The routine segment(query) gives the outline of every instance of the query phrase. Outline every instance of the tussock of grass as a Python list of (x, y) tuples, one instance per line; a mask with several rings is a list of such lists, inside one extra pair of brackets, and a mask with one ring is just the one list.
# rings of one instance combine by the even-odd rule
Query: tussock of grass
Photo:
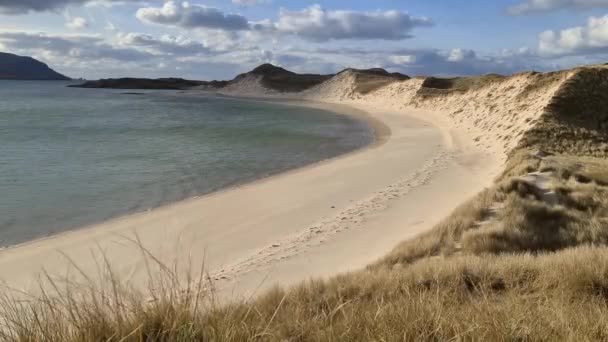
[(520, 176), (533, 172), (538, 171), (541, 163), (541, 159), (536, 154), (543, 152), (534, 152), (530, 149), (520, 149), (510, 155), (504, 170), (497, 180), (497, 182), (508, 181), (513, 177)]
[[(530, 251), (534, 252), (559, 250), (572, 245), (583, 243), (583, 241), (577, 241), (577, 231), (579, 218), (561, 207), (551, 207), (537, 200), (522, 198), (517, 195), (510, 195), (506, 202), (505, 207), (501, 212), (495, 223), (486, 229), (469, 232), (463, 236), (463, 248), (473, 254), (490, 253), (517, 252)], [(608, 237), (608, 230), (605, 235)]]

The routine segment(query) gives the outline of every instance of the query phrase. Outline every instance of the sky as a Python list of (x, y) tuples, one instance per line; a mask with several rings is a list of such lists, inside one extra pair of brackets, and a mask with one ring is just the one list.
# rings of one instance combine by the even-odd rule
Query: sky
[(71, 77), (92, 79), (114, 77), (180, 77), (192, 79), (229, 79), (262, 63), (272, 63), (298, 72), (333, 73), (348, 67), (359, 68), (380, 67), (414, 76), (425, 75), (450, 76), (492, 73), (509, 74), (529, 70), (546, 71), (566, 68), (581, 64), (604, 63), (608, 57), (608, 0), (382, 0), (366, 1), (340, 0), (312, 1), (290, 0), (0, 0), (0, 51), (36, 57), (58, 71)]

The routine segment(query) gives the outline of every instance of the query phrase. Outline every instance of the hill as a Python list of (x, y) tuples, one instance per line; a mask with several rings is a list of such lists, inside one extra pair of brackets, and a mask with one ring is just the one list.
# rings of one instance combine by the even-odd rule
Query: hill
[(390, 73), (383, 69), (378, 68), (370, 69), (346, 69), (336, 74), (299, 74), (271, 64), (264, 64), (249, 72), (239, 75), (220, 90), (221, 92), (232, 93), (243, 95), (253, 94), (276, 95), (287, 93), (293, 94), (311, 89), (345, 73), (357, 75), (358, 91), (362, 93), (366, 93), (395, 81), (405, 80), (410, 78), (408, 76), (398, 73)]
[(0, 53), (0, 79), (7, 80), (69, 80), (71, 79), (53, 70), (45, 64), (33, 58), (29, 57), (20, 56), (8, 53)]
[(264, 64), (249, 72), (239, 75), (227, 85), (228, 88), (239, 87), (244, 84), (255, 83), (259, 83), (265, 88), (282, 93), (297, 92), (305, 90), (321, 83), (331, 78), (334, 75), (306, 74), (298, 74), (277, 66), (270, 64)]

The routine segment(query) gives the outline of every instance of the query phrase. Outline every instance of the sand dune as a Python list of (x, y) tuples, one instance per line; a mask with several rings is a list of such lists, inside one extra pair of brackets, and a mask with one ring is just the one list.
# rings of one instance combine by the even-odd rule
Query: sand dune
[(517, 146), (524, 137), (545, 115), (548, 107), (553, 103), (558, 95), (570, 81), (580, 76), (583, 70), (606, 70), (602, 65), (544, 74), (530, 72), (517, 74), (510, 77), (477, 77), (463, 78), (456, 88), (432, 88), (432, 83), (423, 78), (396, 80), (370, 92), (363, 94), (357, 90), (361, 87), (356, 72), (350, 70), (340, 73), (326, 82), (299, 93), (283, 93), (274, 89), (268, 89), (261, 84), (259, 76), (250, 75), (222, 90), (222, 94), (237, 96), (302, 99), (319, 102), (345, 104), (371, 111), (386, 111), (399, 112), (431, 122), (446, 132), (458, 130), (461, 141), (493, 155), (502, 162), (506, 161), (507, 154)]
[[(396, 80), (365, 93), (361, 92), (366, 86), (354, 71), (346, 71), (319, 85), (297, 94), (264, 88), (256, 77), (249, 77), (221, 92), (228, 95), (280, 98), (297, 98), (320, 102), (346, 104), (374, 113), (389, 112), (424, 120), (438, 127), (443, 136), (447, 154), (440, 158), (445, 168), (445, 179), (435, 172), (424, 181), (437, 186), (433, 191), (429, 187), (416, 189), (428, 193), (426, 206), (416, 207), (410, 200), (416, 197), (409, 194), (388, 206), (388, 210), (381, 214), (384, 219), (394, 218), (393, 222), (386, 223), (372, 222), (369, 230), (397, 226), (390, 237), (410, 236), (431, 227), (427, 224), (417, 228), (411, 218), (422, 212), (423, 222), (430, 217), (436, 218), (444, 215), (444, 209), (428, 210), (434, 201), (445, 203), (444, 198), (464, 189), (459, 186), (465, 183), (472, 192), (480, 190), (485, 182), (502, 170), (510, 152), (519, 147), (531, 146), (554, 152), (574, 152), (581, 155), (606, 155), (608, 144), (600, 133), (608, 126), (601, 107), (605, 97), (601, 91), (607, 72), (606, 66), (589, 66), (564, 71), (544, 74), (529, 72), (507, 77), (493, 75), (445, 80), (419, 79)], [(335, 258), (341, 248), (359, 248), (362, 252), (369, 246), (342, 237), (333, 250), (315, 250), (321, 257), (310, 257), (308, 265), (321, 265)], [(302, 269), (306, 263), (298, 260), (275, 265), (284, 273), (274, 272), (274, 279), (287, 276), (289, 267)], [(455, 170), (462, 165), (473, 166), (458, 179)], [(577, 142), (576, 146), (560, 146), (561, 140)], [(342, 264), (332, 268), (340, 270), (349, 269)], [(546, 137), (546, 142), (539, 142), (537, 136)], [(388, 251), (391, 242), (381, 247)], [(470, 181), (479, 176), (480, 183)], [(365, 263), (355, 263), (349, 265), (361, 266)], [(604, 146), (604, 151), (597, 150), (598, 146)], [(579, 112), (580, 120), (573, 114)]]

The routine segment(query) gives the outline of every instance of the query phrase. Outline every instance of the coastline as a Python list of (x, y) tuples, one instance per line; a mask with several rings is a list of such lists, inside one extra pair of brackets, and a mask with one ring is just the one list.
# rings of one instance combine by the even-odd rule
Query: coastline
[[(376, 143), (350, 153), (197, 198), (189, 199), (149, 211), (115, 219), (93, 226), (16, 246), (0, 251), (0, 277), (12, 287), (23, 289), (36, 287), (37, 274), (43, 269), (50, 273), (64, 274), (70, 260), (76, 260), (79, 268), (93, 273), (97, 269), (95, 259), (102, 250), (119, 275), (140, 286), (146, 283), (143, 257), (133, 241), (135, 233), (151, 254), (168, 264), (206, 263), (206, 269), (226, 293), (243, 295), (259, 287), (260, 279), (267, 279), (266, 285), (277, 282), (285, 284), (311, 277), (324, 276), (361, 267), (386, 253), (401, 240), (430, 228), (435, 220), (440, 219), (463, 200), (477, 192), (487, 179), (480, 183), (478, 178), (464, 175), (472, 184), (462, 184), (464, 192), (431, 203), (436, 217), (422, 223), (404, 221), (403, 232), (399, 231), (399, 217), (389, 225), (391, 232), (366, 253), (351, 247), (367, 248), (361, 242), (370, 240), (370, 227), (378, 224), (379, 218), (393, 215), (398, 202), (414, 204), (420, 198), (409, 195), (414, 192), (427, 197), (433, 194), (423, 188), (445, 173), (449, 179), (455, 174), (449, 165), (439, 164), (456, 162), (457, 156), (444, 150), (445, 138), (443, 130), (403, 114), (367, 112), (376, 133), (380, 133)], [(414, 146), (409, 138), (419, 138), (431, 145), (426, 149)], [(305, 101), (299, 103), (336, 109), (332, 104)], [(386, 189), (400, 187), (398, 193), (385, 193)], [(309, 263), (312, 255), (325, 260)], [(409, 148), (416, 156), (408, 156), (403, 147)], [(407, 216), (411, 208), (398, 216)], [(367, 108), (356, 108), (359, 114)], [(200, 216), (203, 210), (210, 214)], [(402, 172), (408, 175), (403, 181)], [(342, 246), (334, 251), (334, 245)]]
[[(153, 211), (196, 200), (219, 193), (238, 189), (241, 187), (253, 184), (302, 170), (326, 163), (355, 154), (367, 149), (372, 149), (385, 143), (390, 138), (391, 132), (390, 128), (364, 111), (348, 105), (335, 104), (295, 99), (275, 99), (229, 96), (220, 96), (225, 99), (244, 100), (258, 102), (264, 102), (289, 106), (294, 106), (314, 109), (318, 109), (329, 112), (333, 114), (347, 116), (355, 119), (367, 125), (373, 136), (371, 142), (354, 150), (332, 157), (319, 160), (292, 168), (288, 168), (280, 171), (261, 175), (254, 179), (241, 182), (206, 193), (163, 204), (153, 208), (131, 212), (101, 221), (88, 224), (72, 229), (41, 237), (15, 244), (0, 247), (0, 259), (3, 251), (27, 246), (30, 244), (57, 238), (81, 231), (96, 229), (100, 226), (110, 223), (149, 213)], [(187, 94), (190, 95), (200, 95), (200, 91), (195, 94)], [(3, 275), (0, 272), (0, 281)]]

